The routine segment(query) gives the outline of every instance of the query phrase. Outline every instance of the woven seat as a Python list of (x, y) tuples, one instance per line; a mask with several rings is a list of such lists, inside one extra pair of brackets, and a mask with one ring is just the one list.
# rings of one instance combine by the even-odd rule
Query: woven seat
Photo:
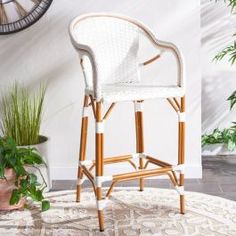
[[(107, 85), (103, 85), (101, 89), (101, 93), (102, 101), (105, 102), (131, 101), (143, 100), (159, 98), (180, 97), (184, 96), (185, 92), (184, 89), (178, 86), (159, 86), (151, 84), (134, 83), (130, 84), (116, 83), (118, 84)], [(87, 88), (86, 90), (86, 94), (94, 96), (94, 92), (92, 88)]]
[[(70, 25), (69, 31), (72, 43), (79, 55), (80, 61), (84, 76), (85, 86), (85, 92), (82, 116), (80, 147), (77, 184), (76, 201), (80, 201), (81, 186), (86, 176), (92, 184), (96, 197), (98, 216), (100, 231), (104, 231), (104, 215), (103, 211), (107, 200), (111, 195), (114, 185), (122, 181), (138, 179), (139, 183), (140, 191), (144, 191), (144, 178), (166, 174), (170, 179), (180, 196), (180, 213), (184, 214), (185, 210), (184, 199), (184, 180), (185, 138), (185, 82), (183, 58), (179, 50), (174, 44), (158, 40), (149, 28), (135, 20), (124, 16), (102, 13), (96, 13), (94, 14), (83, 15), (74, 19)], [(152, 157), (145, 153), (144, 142), (143, 119), (143, 111), (142, 104), (146, 99), (165, 98), (174, 109), (178, 117), (178, 162), (172, 164)], [(130, 101), (134, 103), (136, 138), (136, 150), (133, 154), (129, 154), (122, 156), (108, 157), (104, 157), (104, 128), (105, 122), (116, 103), (123, 101)], [(175, 61), (169, 63), (168, 71), (174, 71), (176, 75), (176, 80), (171, 82), (166, 80), (164, 84), (159, 78), (170, 78), (164, 76), (160, 73), (151, 81), (149, 77), (152, 77), (144, 69), (148, 65), (157, 61), (161, 61), (163, 57), (166, 53), (173, 54)], [(95, 143), (95, 160), (86, 160), (86, 150), (89, 114), (88, 108), (92, 109), (94, 118), (96, 122)], [(119, 162), (125, 162), (134, 168), (133, 172), (118, 174), (114, 174), (108, 177), (104, 172), (104, 165), (113, 164)], [(149, 59), (142, 62), (140, 58), (140, 49), (143, 47), (142, 42), (146, 42), (154, 48), (152, 50), (153, 56)], [(111, 185), (104, 196), (103, 183), (111, 180)], [(104, 112), (104, 102), (111, 103), (108, 109)], [(159, 168), (149, 169), (149, 164), (154, 165)], [(177, 71), (173, 70), (175, 64)], [(161, 65), (160, 63), (159, 70), (162, 70)], [(92, 173), (95, 168), (95, 174)]]

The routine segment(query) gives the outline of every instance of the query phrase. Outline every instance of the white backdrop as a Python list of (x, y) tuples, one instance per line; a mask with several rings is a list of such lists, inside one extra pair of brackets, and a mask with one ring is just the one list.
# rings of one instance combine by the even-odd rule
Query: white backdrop
[[(201, 177), (201, 149), (200, 145), (201, 127), (201, 84), (200, 61), (200, 5), (199, 0), (163, 0), (118, 0), (88, 0), (84, 1), (80, 0), (55, 0), (49, 10), (41, 20), (25, 31), (12, 35), (0, 37), (0, 85), (3, 90), (14, 80), (20, 81), (30, 88), (37, 88), (42, 81), (48, 81), (48, 88), (42, 129), (41, 133), (50, 137), (49, 154), (52, 179), (76, 179), (77, 160), (79, 145), (81, 110), (83, 95), (83, 80), (76, 53), (72, 47), (68, 35), (68, 25), (71, 19), (80, 14), (91, 12), (113, 12), (128, 15), (142, 21), (155, 31), (157, 36), (161, 39), (175, 43), (182, 51), (186, 61), (187, 79), (187, 140), (186, 147), (187, 177)], [(166, 101), (150, 101), (145, 103), (145, 147), (147, 152), (176, 164), (177, 156), (177, 117)], [(135, 152), (135, 138), (133, 103), (120, 103), (115, 109), (106, 125), (106, 135), (105, 152), (107, 156), (131, 153)], [(94, 158), (94, 151), (93, 122), (91, 118), (92, 125), (89, 131), (88, 158)], [(125, 167), (119, 165), (114, 167), (118, 172)], [(164, 64), (161, 69), (168, 70), (170, 65)]]

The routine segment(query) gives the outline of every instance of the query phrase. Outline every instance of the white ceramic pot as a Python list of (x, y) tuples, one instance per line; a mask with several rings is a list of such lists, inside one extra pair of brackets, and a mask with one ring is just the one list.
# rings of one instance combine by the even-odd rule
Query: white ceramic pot
[(236, 150), (232, 151), (229, 151), (225, 145), (223, 144), (210, 144), (212, 145), (207, 145), (202, 148), (202, 155), (208, 156), (207, 155), (211, 156), (216, 155), (236, 155)]
[[(48, 150), (49, 138), (45, 136), (40, 135), (40, 139), (42, 141), (38, 144), (33, 145), (19, 146), (20, 147), (27, 147), (36, 148), (42, 157), (45, 163), (46, 163), (46, 167), (45, 165), (39, 165), (38, 168), (39, 168), (42, 175), (42, 176), (40, 174), (38, 170), (32, 167), (28, 166), (27, 165), (27, 170), (32, 173), (33, 173), (37, 176), (39, 184), (44, 182), (43, 179), (44, 177), (45, 183), (46, 181), (47, 186), (44, 190), (44, 192), (48, 192), (52, 187), (52, 181), (50, 177), (50, 171), (48, 159)], [(41, 177), (43, 176), (43, 178)]]

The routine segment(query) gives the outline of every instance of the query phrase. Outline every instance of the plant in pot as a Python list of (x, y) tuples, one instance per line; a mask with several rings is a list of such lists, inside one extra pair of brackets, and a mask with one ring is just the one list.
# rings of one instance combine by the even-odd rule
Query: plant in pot
[(36, 168), (40, 172), (37, 166), (45, 163), (42, 158), (35, 148), (21, 148), (17, 147), (13, 139), (9, 138), (4, 138), (0, 137), (0, 210), (11, 210), (16, 209), (23, 208), (25, 203), (26, 198), (30, 198), (34, 201), (41, 202), (41, 207), (42, 211), (48, 210), (50, 207), (49, 201), (45, 200), (43, 194), (43, 190), (46, 186), (45, 182), (42, 184), (38, 183), (36, 175), (30, 172), (28, 172), (27, 168), (30, 164), (30, 166)]
[[(222, 130), (218, 129), (220, 128), (216, 128), (209, 134), (205, 134), (202, 136), (202, 140), (203, 152), (203, 154), (205, 150), (213, 154), (227, 154), (232, 153), (235, 149), (236, 151), (236, 122), (232, 122), (231, 126)], [(218, 53), (214, 58), (215, 61), (219, 61), (223, 59), (224, 58), (228, 58), (228, 62), (232, 64), (233, 66), (236, 62), (236, 41), (234, 40), (232, 44), (228, 46)], [(230, 101), (230, 111), (236, 104), (236, 91), (233, 91), (232, 93), (227, 100)], [(227, 0), (229, 8), (230, 7), (231, 7), (231, 11), (234, 15), (236, 13), (235, 8), (236, 10), (236, 0)], [(236, 34), (233, 35), (236, 36)]]
[[(35, 168), (30, 169), (28, 166), (29, 171), (36, 174), (40, 183), (46, 182), (46, 188), (44, 188), (44, 191), (49, 191), (52, 185), (51, 183), (47, 157), (47, 152), (48, 138), (44, 136), (40, 135), (40, 130), (42, 119), (43, 107), (45, 95), (46, 88), (41, 85), (39, 90), (33, 94), (30, 94), (30, 92), (27, 88), (20, 86), (16, 83), (11, 87), (9, 94), (3, 96), (1, 103), (1, 130), (3, 138), (9, 138), (13, 139), (18, 147), (29, 147), (37, 149), (43, 158), (47, 166), (43, 165), (39, 165), (42, 176), (37, 172), (35, 172)], [(43, 175), (44, 179), (41, 179)]]

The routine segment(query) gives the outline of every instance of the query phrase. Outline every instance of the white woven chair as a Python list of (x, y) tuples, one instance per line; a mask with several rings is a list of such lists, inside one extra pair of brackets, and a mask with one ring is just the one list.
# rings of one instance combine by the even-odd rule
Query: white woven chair
[[(180, 196), (180, 212), (184, 214), (184, 153), (185, 131), (185, 88), (183, 59), (177, 47), (173, 44), (158, 40), (151, 30), (138, 21), (124, 16), (104, 13), (94, 13), (80, 16), (74, 19), (70, 25), (69, 31), (72, 43), (78, 52), (85, 79), (85, 94), (83, 110), (80, 150), (78, 173), (77, 192), (76, 200), (80, 202), (80, 197), (81, 185), (84, 180), (84, 175), (90, 180), (93, 186), (97, 200), (98, 215), (99, 221), (100, 231), (104, 231), (104, 221), (103, 210), (114, 186), (117, 182), (138, 179), (140, 180), (140, 190), (144, 189), (144, 178), (164, 174), (168, 175)], [(178, 144), (178, 165), (170, 164), (147, 155), (144, 151), (144, 143), (142, 117), (142, 102), (147, 99), (153, 99), (156, 98), (166, 98), (176, 112), (178, 116), (179, 139)], [(124, 156), (104, 158), (103, 151), (104, 121), (110, 113), (116, 102), (129, 101), (134, 102), (135, 109), (136, 131), (136, 153)], [(147, 83), (140, 75), (140, 68), (161, 59), (163, 53), (170, 51), (175, 57), (177, 66), (177, 82), (169, 85), (161, 85), (157, 82), (151, 83)], [(86, 160), (86, 150), (88, 119), (87, 108), (92, 107), (94, 116), (96, 121), (96, 157), (94, 161)], [(104, 175), (103, 170), (103, 165), (126, 161), (136, 168), (134, 172), (109, 176)], [(138, 52), (141, 38), (146, 38), (150, 43), (156, 47), (155, 56), (148, 60), (142, 63), (139, 60)], [(107, 181), (113, 181), (105, 197), (102, 194), (102, 184)], [(103, 102), (111, 103), (109, 109), (102, 115)], [(157, 165), (159, 168), (151, 169), (147, 169), (149, 163)], [(139, 160), (139, 170), (137, 170), (134, 158)], [(95, 177), (91, 172), (95, 166)]]

